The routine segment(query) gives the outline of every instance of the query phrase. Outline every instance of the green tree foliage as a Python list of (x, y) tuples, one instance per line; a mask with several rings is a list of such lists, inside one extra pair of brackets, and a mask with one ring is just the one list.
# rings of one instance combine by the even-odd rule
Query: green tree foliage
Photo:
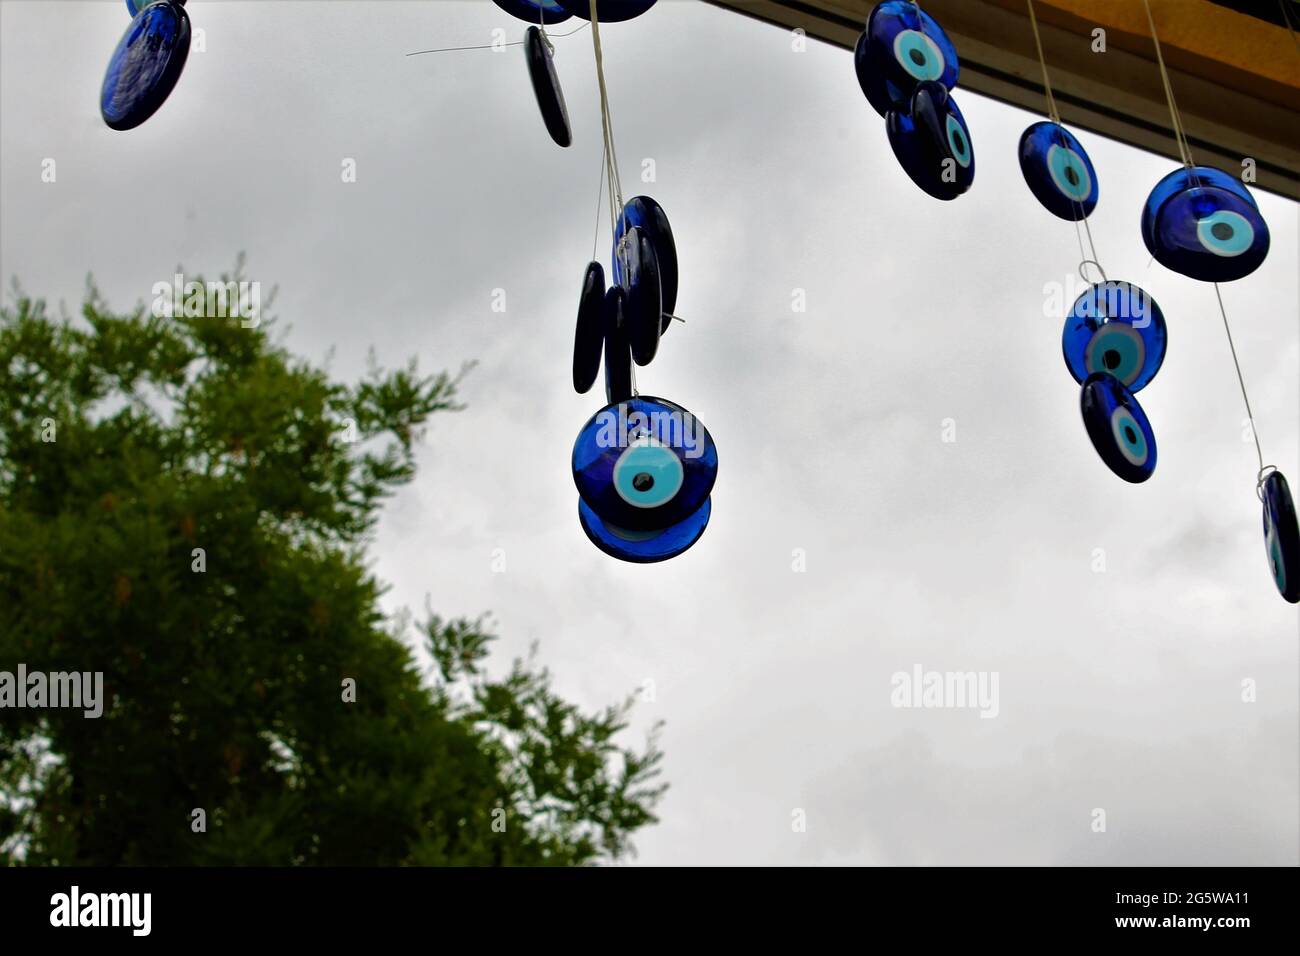
[[(484, 668), (491, 632), (485, 620), (385, 619), (380, 610), (381, 587), (366, 570), (364, 550), (383, 498), (414, 475), (413, 443), (432, 414), (457, 410), (455, 375), (420, 376), (415, 364), (347, 387), (289, 354), (268, 335), (272, 321), (247, 329), (236, 317), (156, 318), (148, 308), (115, 315), (91, 285), (79, 319), (47, 316), (45, 304), (20, 294), (0, 315), (0, 670), (104, 672), (105, 710), (98, 720), (68, 709), (0, 709), (0, 861), (35, 864), (364, 864), (582, 864), (623, 855), (633, 832), (654, 821), (659, 757), (653, 734), (641, 750), (618, 744), (631, 700), (589, 716), (556, 696), (530, 656), (496, 680)], [(423, 672), (404, 637), (417, 634), (433, 664)], [(206, 811), (207, 832), (193, 832), (194, 809)], [(346, 679), (355, 680), (355, 703), (343, 700)]]

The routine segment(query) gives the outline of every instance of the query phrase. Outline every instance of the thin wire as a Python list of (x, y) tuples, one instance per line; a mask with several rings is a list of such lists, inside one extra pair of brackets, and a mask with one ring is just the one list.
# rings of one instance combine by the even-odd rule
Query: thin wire
[(1099, 258), (1086, 216), (1082, 217), (1084, 230), (1087, 236), (1089, 247), (1092, 253), (1092, 258), (1102, 275), (1103, 281), (1109, 281), (1104, 269), (1100, 262)]
[(1218, 282), (1213, 283), (1221, 313), (1240, 388), (1250, 424), (1261, 474), (1264, 470), (1263, 456), (1252, 410), (1249, 401), (1246, 387), (1236, 351)]
[[(1265, 471), (1261, 445), (1246, 386), (1231, 331), (1219, 284), (1215, 281), (1214, 288), (1240, 389), (1250, 425), (1252, 438), (1256, 448), (1259, 471), (1257, 475), (1257, 493)], [(1185, 166), (1190, 169), (1195, 168), (1170, 81), (1163, 60), (1149, 0), (1143, 0), (1157, 54), (1162, 80), (1169, 103), (1176, 139), (1182, 137), (1178, 144)], [(1199, 179), (1193, 172), (1193, 179), (1199, 188)]]
[(1296, 45), (1298, 50), (1300, 50), (1300, 39), (1291, 23), (1291, 18), (1286, 5), (1286, 0), (1279, 0), (1279, 7), (1282, 13), (1283, 19), (1293, 41)]
[(1043, 76), (1044, 86), (1049, 109), (1049, 116), (1058, 126), (1061, 122), (1060, 116), (1056, 106), (1045, 60), (1040, 34), (1033, 4), (1033, 0), (1027, 0), (1028, 9)]
[[(410, 56), (433, 53), (463, 51), (489, 49), (493, 49), (505, 46), (513, 46), (522, 45), (524, 41), (512, 41), (502, 44), (493, 44), (473, 46), (464, 46), (416, 51), (405, 55)], [(558, 38), (570, 36), (589, 26), (585, 23), (575, 29), (566, 33), (550, 35), (543, 33), (548, 40), (551, 36)]]
[(1193, 167), (1190, 150), (1177, 108), (1172, 87), (1164, 61), (1160, 44), (1149, 1), (1143, 0), (1154, 44), (1162, 83), (1169, 103), (1177, 149), (1184, 164), (1188, 169)]
[(605, 144), (605, 156), (609, 175), (607, 181), (609, 191), (611, 234), (617, 234), (619, 216), (625, 216), (619, 169), (612, 124), (612, 120), (603, 66), (603, 53), (601, 45), (596, 0), (589, 0), (590, 20), (592, 28), (593, 42), (601, 104), (602, 131)]
[[(1080, 275), (1086, 283), (1088, 280), (1083, 267), (1089, 263), (1096, 265), (1104, 281), (1108, 281), (1104, 268), (1100, 263), (1099, 258), (1081, 201), (1072, 197), (1071, 202), (1080, 214), (1074, 223), (1081, 259), (1080, 264)], [(1059, 128), (1063, 127), (1052, 89), (1040, 33), (1032, 0), (1026, 0), (1043, 77), (1044, 89), (1047, 101), (1050, 120)], [(1079, 231), (1079, 220), (1082, 220), (1087, 234), (1088, 247), (1091, 253), (1091, 259), (1084, 250), (1082, 238)]]
[(602, 144), (600, 173), (598, 185), (595, 220), (595, 232), (593, 238), (593, 244), (592, 261), (596, 261), (599, 238), (601, 204), (602, 196), (605, 192), (604, 180), (607, 166), (604, 154), (604, 145)]

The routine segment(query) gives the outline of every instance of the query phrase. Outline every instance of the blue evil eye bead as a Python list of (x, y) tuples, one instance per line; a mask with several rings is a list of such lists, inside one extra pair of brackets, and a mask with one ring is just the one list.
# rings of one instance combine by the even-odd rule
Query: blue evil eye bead
[(606, 291), (602, 311), (603, 315), (605, 382), (607, 402), (612, 404), (630, 399), (635, 391), (633, 367), (626, 320), (625, 291), (617, 286), (612, 286)]
[(940, 83), (926, 82), (918, 86), (912, 99), (910, 112), (891, 110), (886, 119), (888, 138), (899, 163), (917, 185), (933, 197), (950, 201), (968, 190), (973, 182), (975, 168), (973, 147), (965, 121), (953, 98)]
[[(656, 0), (597, 0), (596, 9), (598, 21), (602, 23), (626, 21), (639, 16), (653, 6)], [(586, 20), (590, 20), (590, 0), (557, 0), (561, 7), (573, 15)]]
[(1276, 585), (1281, 595), (1290, 603), (1300, 603), (1300, 533), (1294, 504), (1286, 479), (1280, 472), (1272, 471), (1262, 482), (1263, 520), (1266, 551)]
[(685, 519), (659, 531), (634, 531), (618, 527), (605, 522), (583, 501), (579, 498), (579, 517), (582, 528), (591, 542), (604, 553), (620, 560), (637, 563), (650, 563), (670, 559), (689, 549), (702, 535), (708, 523), (711, 511), (711, 499), (706, 499), (702, 506)]
[(1253, 199), (1243, 185), (1220, 172), (1207, 167), (1194, 167), (1168, 183), (1170, 176), (1160, 182), (1148, 198), (1142, 217), (1143, 238), (1155, 259), (1173, 271), (1202, 281), (1223, 282), (1239, 279), (1253, 272), (1266, 258), (1270, 244), (1269, 230)]
[(619, 242), (615, 254), (625, 298), (624, 314), (632, 357), (636, 364), (644, 366), (652, 361), (658, 349), (663, 311), (658, 265), (654, 249), (648, 238), (638, 226), (631, 226)]
[(1148, 250), (1154, 254), (1155, 229), (1155, 216), (1169, 199), (1196, 186), (1210, 187), (1231, 192), (1252, 206), (1256, 206), (1256, 201), (1241, 181), (1230, 175), (1213, 167), (1198, 166), (1193, 168), (1181, 167), (1162, 178), (1151, 191), (1141, 213), (1141, 233)]
[[(622, 214), (617, 221), (614, 237), (614, 247), (616, 251), (625, 230), (632, 226), (639, 227), (649, 240), (654, 249), (659, 268), (663, 313), (661, 332), (666, 332), (672, 321), (669, 317), (675, 310), (678, 290), (678, 259), (671, 226), (662, 208), (654, 199), (644, 196), (637, 196), (625, 202)], [(620, 269), (617, 254), (613, 256), (614, 282), (620, 281)]]
[(1137, 392), (1152, 380), (1162, 365), (1167, 350), (1167, 327), (1162, 311), (1150, 295), (1130, 282), (1108, 281), (1089, 287), (1075, 302), (1065, 320), (1062, 336), (1062, 350), (1067, 367), (1076, 381), (1082, 383), (1093, 373), (1104, 372), (1116, 378), (1131, 392)]
[(562, 147), (568, 147), (572, 141), (570, 123), (563, 95), (553, 61), (553, 55), (543, 38), (540, 29), (536, 26), (527, 28), (524, 45), (528, 69), (533, 89), (548, 132), (555, 143)]
[(716, 480), (718, 460), (714, 442), (702, 422), (681, 406), (663, 399), (640, 396), (604, 407), (586, 423), (576, 439), (572, 457), (573, 476), (581, 499), (605, 522), (632, 531), (661, 531), (684, 520), (704, 504)]
[(855, 48), (854, 64), (859, 83), (868, 100), (881, 116), (886, 116), (891, 110), (906, 109), (918, 84), (929, 81), (938, 82), (950, 90), (958, 82), (959, 62), (954, 46), (938, 23), (915, 4), (904, 0), (887, 0), (875, 6), (868, 19), (865, 32), (860, 36)]
[(1095, 170), (1084, 148), (1070, 132), (1056, 123), (1045, 121), (1030, 125), (1020, 138), (1019, 159), (1024, 178), (1036, 198), (1053, 215), (1069, 221), (1078, 221), (1090, 215), (1098, 202), (1098, 186)]
[(575, 390), (580, 394), (585, 393), (592, 387), (599, 373), (604, 342), (604, 313), (605, 291), (604, 270), (599, 262), (591, 262), (585, 272), (580, 297), (575, 333), (573, 360), (573, 382)]
[(174, 87), (184, 67), (190, 47), (191, 33), (189, 18), (182, 6), (172, 0), (163, 0), (148, 6), (134, 18), (112, 56), (105, 77), (101, 93), (101, 113), (106, 125), (115, 130), (128, 130), (145, 122), (163, 103)]
[(1105, 372), (1099, 372), (1088, 377), (1083, 384), (1081, 395), (1081, 411), (1086, 430), (1099, 456), (1116, 475), (1128, 482), (1139, 483), (1146, 481), (1154, 471), (1156, 463), (1156, 441), (1148, 419), (1132, 393), (1117, 379)]
[(495, 4), (502, 10), (519, 19), (532, 24), (550, 25), (560, 23), (570, 19), (571, 15), (555, 0), (494, 0)]

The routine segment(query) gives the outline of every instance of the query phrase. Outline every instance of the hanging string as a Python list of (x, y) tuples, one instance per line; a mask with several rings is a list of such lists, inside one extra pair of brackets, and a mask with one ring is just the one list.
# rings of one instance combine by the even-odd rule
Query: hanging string
[[(1104, 281), (1108, 281), (1104, 268), (1100, 264), (1099, 258), (1086, 216), (1082, 212), (1082, 202), (1072, 198), (1071, 202), (1079, 212), (1079, 218), (1074, 221), (1077, 242), (1080, 254), (1079, 274), (1085, 282), (1090, 282), (1084, 268), (1090, 264), (1096, 266)], [(1032, 0), (1026, 0), (1040, 65), (1048, 108), (1049, 119), (1058, 127), (1063, 127), (1052, 89), (1034, 6)], [(1087, 243), (1090, 254), (1084, 250), (1083, 239), (1079, 229), (1080, 219), (1087, 236)]]
[(602, 143), (601, 161), (595, 217), (595, 232), (593, 238), (593, 246), (592, 261), (596, 261), (597, 251), (599, 239), (601, 203), (602, 197), (606, 192), (605, 187), (605, 175), (607, 167), (603, 144)]
[(1297, 49), (1300, 50), (1300, 38), (1297, 37), (1296, 31), (1291, 22), (1291, 17), (1287, 7), (1287, 0), (1278, 0), (1281, 13), (1285, 24)]
[(1041, 38), (1033, 4), (1033, 0), (1027, 0), (1027, 4), (1043, 77), (1044, 87), (1047, 99), (1050, 119), (1058, 126), (1061, 122), (1059, 112), (1056, 106), (1045, 60)]
[(612, 127), (612, 118), (608, 100), (608, 95), (603, 66), (603, 53), (601, 45), (597, 9), (597, 0), (589, 0), (589, 7), (601, 108), (602, 129), (610, 195), (611, 228), (616, 228), (617, 218), (622, 208), (622, 193)]
[(1149, 0), (1142, 0), (1149, 24), (1155, 48), (1160, 75), (1170, 109), (1175, 139), (1183, 163), (1189, 169), (1194, 167), (1191, 152), (1176, 104), (1172, 86), (1164, 60)]
[[(525, 41), (521, 40), (500, 44), (494, 44), (471, 46), (463, 46), (416, 51), (404, 55), (411, 56), (432, 53), (493, 49), (504, 47), (522, 45)], [(550, 35), (543, 28), (542, 33), (544, 39), (553, 51), (555, 47), (550, 42), (551, 37), (560, 38), (571, 36), (585, 28), (589, 25), (585, 23), (575, 29), (565, 33)]]
[(1243, 375), (1238, 358), (1220, 290), (1219, 283), (1213, 283), (1221, 314), (1235, 369), (1250, 425), (1252, 437), (1256, 448), (1261, 480), (1265, 471), (1261, 446)]
[[(1262, 495), (1262, 483), (1268, 471), (1275, 470), (1273, 466), (1265, 466), (1259, 437), (1248, 394), (1219, 285), (1217, 281), (1213, 284), (1236, 375), (1246, 411), (1256, 452), (1259, 468), (1256, 485), (1257, 495)], [(1149, 0), (1143, 0), (1155, 47), (1162, 80), (1168, 101), (1180, 154), (1186, 167), (1193, 170), (1194, 166), (1191, 152), (1166, 67), (1164, 63)], [(1196, 186), (1200, 186), (1199, 179), (1193, 175)]]

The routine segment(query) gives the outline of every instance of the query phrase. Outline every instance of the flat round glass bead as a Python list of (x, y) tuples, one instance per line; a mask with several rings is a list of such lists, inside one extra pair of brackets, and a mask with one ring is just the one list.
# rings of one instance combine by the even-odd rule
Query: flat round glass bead
[(572, 471), (579, 495), (598, 516), (617, 527), (637, 531), (656, 531), (683, 520), (703, 504), (716, 480), (718, 460), (715, 444), (702, 422), (683, 407), (664, 399), (640, 396), (604, 407), (585, 424), (576, 439), (572, 456)]
[[(613, 246), (616, 251), (625, 229), (634, 226), (639, 227), (649, 239), (654, 248), (659, 268), (663, 312), (670, 315), (675, 311), (678, 289), (678, 261), (674, 237), (668, 219), (661, 206), (652, 198), (645, 196), (636, 196), (625, 202), (623, 211), (616, 223)], [(616, 284), (620, 279), (620, 268), (616, 252), (613, 258), (613, 274)], [(666, 332), (673, 321), (665, 316), (662, 321), (661, 332)]]
[(1019, 146), (1019, 159), (1022, 173), (1028, 186), (1041, 205), (1055, 216), (1070, 221), (1078, 221), (1090, 215), (1098, 202), (1098, 184), (1095, 170), (1084, 148), (1070, 132), (1058, 124), (1045, 121), (1031, 125), (1022, 134)]
[(950, 90), (956, 85), (959, 72), (959, 62), (955, 48), (941, 26), (928, 14), (916, 5), (905, 0), (887, 0), (873, 7), (866, 26), (855, 47), (854, 66), (859, 83), (868, 100), (882, 117), (891, 110), (907, 109), (918, 83), (935, 80)]
[(1265, 479), (1262, 486), (1264, 535), (1269, 566), (1279, 592), (1289, 603), (1300, 603), (1300, 535), (1294, 503), (1285, 476), (1274, 470)]
[[(629, 20), (639, 16), (651, 8), (657, 0), (597, 0), (597, 16), (600, 23), (619, 22)], [(556, 0), (564, 9), (580, 19), (590, 20), (590, 0)]]
[(1096, 451), (1103, 461), (1117, 476), (1131, 483), (1142, 483), (1152, 476), (1156, 465), (1157, 452), (1154, 434), (1145, 413), (1130, 391), (1117, 379), (1105, 372), (1090, 375), (1083, 384), (1080, 403), (1084, 425)]
[(106, 125), (115, 130), (128, 130), (145, 122), (162, 104), (175, 86), (187, 59), (191, 37), (189, 18), (183, 7), (173, 0), (161, 0), (148, 6), (132, 20), (111, 58), (101, 91), (101, 113)]
[(973, 147), (968, 128), (955, 100), (941, 84), (934, 82), (920, 83), (912, 98), (909, 111), (895, 110), (887, 114), (886, 125), (889, 141), (900, 164), (913, 182), (933, 197), (946, 201), (954, 199), (968, 190), (972, 184), (975, 170)]
[(1155, 300), (1142, 289), (1130, 283), (1113, 280), (1091, 286), (1076, 300), (1065, 319), (1062, 335), (1062, 352), (1068, 369), (1076, 381), (1082, 383), (1095, 372), (1108, 372), (1133, 392), (1137, 392), (1148, 384), (1158, 372), (1164, 360), (1167, 347), (1167, 329), (1163, 314)]
[(698, 541), (707, 526), (711, 512), (711, 499), (707, 499), (696, 511), (679, 522), (659, 531), (638, 532), (616, 527), (605, 522), (580, 497), (579, 502), (580, 526), (594, 545), (606, 554), (621, 560), (637, 563), (650, 563), (670, 559), (686, 551)]
[(563, 22), (571, 18), (571, 14), (558, 4), (558, 0), (492, 0), (498, 7), (515, 17), (528, 23), (546, 26)]
[(575, 327), (575, 340), (573, 358), (573, 385), (579, 394), (587, 392), (595, 382), (599, 374), (604, 343), (604, 307), (605, 293), (604, 270), (599, 262), (591, 262), (585, 271)]
[(554, 142), (561, 147), (568, 147), (572, 142), (570, 122), (565, 102), (556, 71), (551, 50), (545, 43), (538, 27), (529, 27), (526, 32), (524, 46), (530, 80), (547, 130)]

